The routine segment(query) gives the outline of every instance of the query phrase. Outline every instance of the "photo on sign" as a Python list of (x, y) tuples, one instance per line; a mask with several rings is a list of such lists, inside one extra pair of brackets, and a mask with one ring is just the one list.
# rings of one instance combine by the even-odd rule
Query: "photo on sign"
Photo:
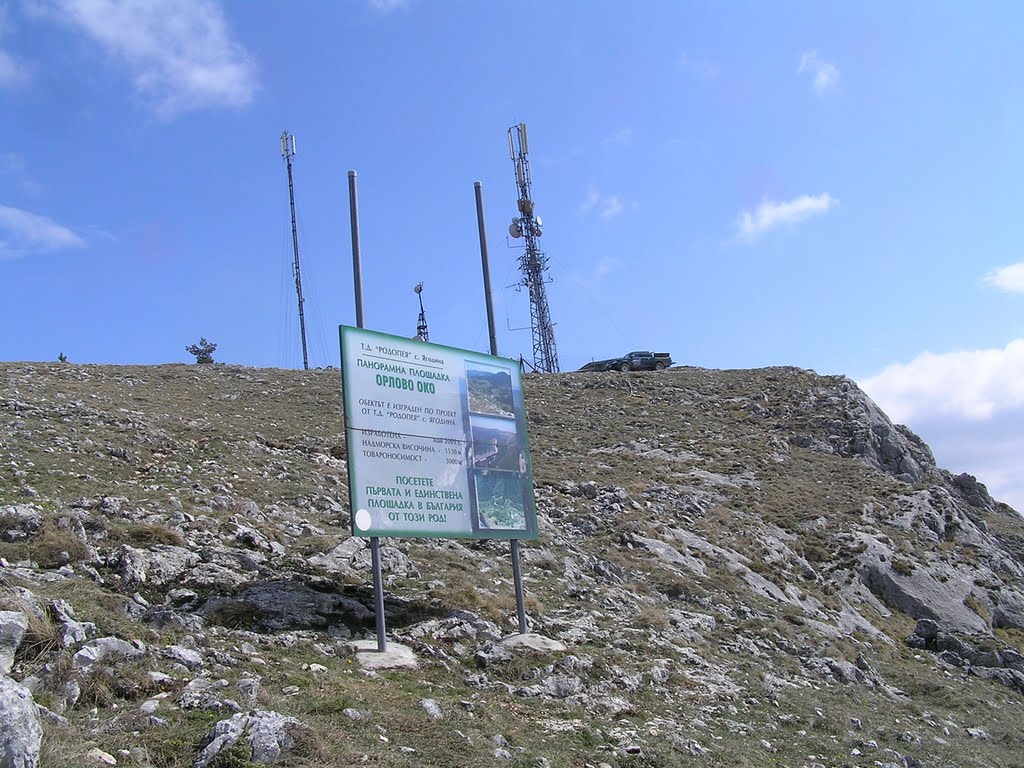
[(519, 473), (485, 470), (475, 474), (476, 505), (479, 528), (483, 530), (496, 529), (525, 530), (527, 526), (526, 521), (526, 507), (522, 477)]
[(466, 370), (469, 407), (471, 413), (491, 415), (511, 419), (515, 418), (512, 378), (509, 369), (468, 361)]
[(525, 457), (521, 450), (515, 420), (471, 415), (470, 422), (472, 441), (472, 466), (477, 469), (493, 469), (517, 472), (525, 472)]

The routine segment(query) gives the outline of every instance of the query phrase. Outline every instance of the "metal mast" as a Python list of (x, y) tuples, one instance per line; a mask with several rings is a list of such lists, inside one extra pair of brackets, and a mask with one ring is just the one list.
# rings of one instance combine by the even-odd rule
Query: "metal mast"
[(421, 281), (414, 288), (415, 293), (418, 294), (420, 310), (417, 325), (417, 334), (415, 338), (422, 341), (429, 341), (428, 329), (423, 302), (422, 298), (423, 284)]
[(527, 287), (530, 297), (534, 366), (538, 371), (552, 373), (559, 372), (559, 367), (553, 329), (545, 288), (548, 258), (539, 248), (538, 239), (542, 234), (542, 222), (539, 216), (534, 216), (534, 204), (531, 197), (531, 178), (528, 157), (528, 146), (526, 124), (521, 123), (508, 130), (509, 154), (514, 163), (519, 196), (518, 203), (519, 216), (514, 218), (508, 230), (513, 237), (525, 239), (525, 249), (518, 261), (523, 276), (520, 285)]
[(281, 136), (281, 153), (286, 162), (290, 205), (292, 240), (294, 256), (293, 270), (294, 274), (297, 296), (304, 370), (309, 370), (308, 361), (306, 331), (304, 317), (304, 302), (302, 291), (297, 232), (292, 163), (292, 159), (295, 154), (295, 137), (284, 130)]

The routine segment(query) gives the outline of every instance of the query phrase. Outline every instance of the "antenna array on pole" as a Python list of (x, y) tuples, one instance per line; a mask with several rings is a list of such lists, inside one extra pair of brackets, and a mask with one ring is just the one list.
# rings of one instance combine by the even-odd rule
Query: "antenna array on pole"
[(293, 179), (292, 160), (295, 154), (295, 137), (284, 130), (281, 136), (281, 153), (286, 162), (290, 205), (292, 240), (294, 256), (293, 270), (295, 281), (297, 296), (304, 370), (308, 370), (308, 360), (306, 334), (304, 315), (304, 302), (302, 291), (296, 219)]
[(522, 277), (520, 285), (527, 287), (530, 297), (534, 366), (538, 371), (554, 373), (559, 371), (559, 367), (552, 323), (545, 288), (548, 256), (538, 248), (538, 239), (542, 234), (542, 222), (539, 216), (534, 216), (534, 204), (531, 197), (531, 185), (526, 124), (522, 122), (508, 130), (509, 153), (514, 165), (519, 196), (518, 201), (519, 216), (514, 217), (508, 231), (515, 238), (524, 238), (525, 249), (519, 260)]
[(422, 296), (423, 286), (423, 282), (419, 282), (413, 289), (418, 296), (420, 309), (417, 325), (417, 334), (415, 338), (422, 341), (429, 341), (429, 335)]

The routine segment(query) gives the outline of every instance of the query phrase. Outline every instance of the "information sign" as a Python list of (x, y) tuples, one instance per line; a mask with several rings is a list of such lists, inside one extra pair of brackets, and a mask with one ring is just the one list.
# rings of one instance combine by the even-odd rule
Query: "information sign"
[(520, 368), (517, 361), (342, 325), (340, 329), (343, 392), (353, 536), (534, 539), (538, 536)]

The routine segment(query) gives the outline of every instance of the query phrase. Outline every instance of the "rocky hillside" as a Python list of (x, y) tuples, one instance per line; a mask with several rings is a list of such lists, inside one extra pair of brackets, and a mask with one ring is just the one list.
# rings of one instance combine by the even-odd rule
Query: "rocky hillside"
[(530, 375), (525, 381), (541, 537), (522, 546), (531, 634), (518, 640), (508, 544), (490, 541), (384, 540), (386, 612), (397, 668), (379, 668), (354, 642), (374, 636), (368, 548), (350, 535), (339, 375), (336, 371), (280, 371), (221, 366), (116, 367), (2, 363), (0, 373), (0, 760), (2, 766), (370, 766), (1022, 766), (1024, 753), (1024, 521), (973, 478), (939, 469), (923, 441), (890, 421), (850, 380), (789, 368), (729, 372), (684, 368), (659, 373)]

